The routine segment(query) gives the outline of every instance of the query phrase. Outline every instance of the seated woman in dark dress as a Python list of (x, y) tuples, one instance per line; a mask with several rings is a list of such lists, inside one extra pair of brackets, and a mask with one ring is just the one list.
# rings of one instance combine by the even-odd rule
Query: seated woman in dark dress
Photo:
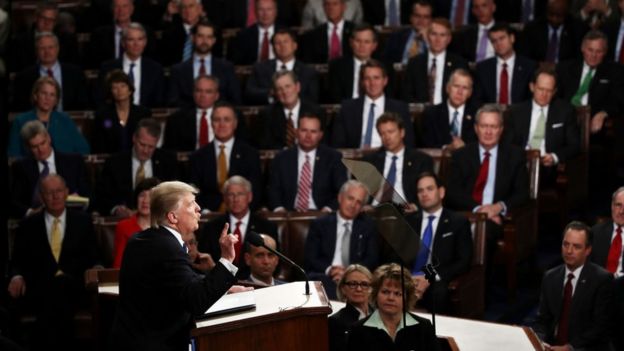
[(135, 91), (134, 85), (126, 74), (120, 68), (109, 72), (106, 78), (106, 84), (107, 104), (103, 105), (95, 112), (95, 116), (92, 145), (92, 153), (108, 153), (110, 154), (131, 149), (132, 145), (132, 137), (135, 131), (138, 121), (144, 118), (151, 117), (151, 110), (147, 108), (133, 104), (133, 95)]
[(352, 264), (346, 268), (341, 280), (338, 282), (337, 291), (338, 298), (342, 301), (346, 302), (346, 306), (336, 313), (329, 317), (328, 325), (329, 327), (329, 335), (330, 351), (337, 351), (346, 350), (346, 332), (355, 322), (368, 316), (373, 310), (369, 303), (371, 289), (372, 275), (370, 271), (364, 266), (357, 264)]
[(439, 350), (437, 339), (430, 321), (408, 312), (405, 319), (405, 326), (403, 319), (403, 295), (406, 294), (407, 310), (413, 306), (416, 300), (415, 285), (408, 270), (402, 271), (405, 283), (405, 292), (401, 287), (401, 267), (394, 263), (381, 266), (375, 271), (372, 286), (372, 300), (377, 309), (368, 317), (354, 324), (348, 333), (347, 340), (347, 349), (355, 351), (400, 350)]

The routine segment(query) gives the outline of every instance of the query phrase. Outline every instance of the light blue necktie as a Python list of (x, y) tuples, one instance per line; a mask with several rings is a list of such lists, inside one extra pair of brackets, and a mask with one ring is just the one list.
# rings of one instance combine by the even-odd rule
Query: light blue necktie
[(421, 247), (416, 261), (412, 269), (412, 275), (422, 275), (422, 269), (426, 264), (429, 256), (431, 243), (432, 242), (433, 232), (432, 222), (436, 218), (433, 214), (428, 217), (428, 223), (423, 234), (423, 237), (421, 241), (422, 246)]
[(365, 147), (370, 147), (372, 142), (372, 134), (374, 121), (375, 113), (374, 108), (375, 110), (375, 104), (371, 103), (368, 117), (366, 133), (365, 134), (363, 145)]
[(458, 112), (456, 109), (453, 114), (453, 118), (451, 124), (451, 135), (455, 137), (459, 136), (459, 129)]
[(184, 44), (183, 55), (182, 61), (186, 61), (190, 59), (192, 54), (193, 48), (192, 41), (192, 37), (190, 33), (187, 36)]
[(387, 176), (387, 181), (391, 187), (394, 187), (396, 180), (396, 170), (397, 172), (396, 165), (396, 161), (398, 157), (395, 155), (396, 156), (392, 156), (392, 160)]
[(390, 0), (390, 2), (388, 8), (389, 13), (388, 16), (389, 21), (388, 22), (390, 26), (399, 26), (398, 11), (396, 0)]

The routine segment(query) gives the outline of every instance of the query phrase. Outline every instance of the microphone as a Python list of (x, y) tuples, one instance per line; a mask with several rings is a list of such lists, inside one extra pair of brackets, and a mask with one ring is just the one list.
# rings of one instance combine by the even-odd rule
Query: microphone
[(272, 253), (276, 255), (285, 261), (299, 270), (304, 275), (306, 280), (305, 289), (305, 295), (310, 295), (309, 280), (305, 270), (293, 261), (281, 253), (270, 247), (266, 245), (263, 238), (257, 233), (253, 231), (249, 231), (246, 235), (245, 239), (249, 243), (257, 247), (263, 247)]

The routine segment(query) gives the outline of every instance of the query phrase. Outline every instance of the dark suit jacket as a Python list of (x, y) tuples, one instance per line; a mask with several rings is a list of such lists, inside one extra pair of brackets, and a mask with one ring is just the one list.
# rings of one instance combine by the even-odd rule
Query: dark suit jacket
[[(498, 149), (494, 195), (493, 202), (503, 201), (508, 210), (526, 203), (529, 199), (529, 179), (526, 164), (525, 151), (516, 146), (499, 143)], [(463, 211), (467, 210), (471, 211), (477, 206), (482, 205), (475, 202), (472, 197), (472, 191), (478, 176), (481, 165), (479, 154), (479, 143), (471, 143), (453, 153), (451, 166), (446, 195), (446, 202), (449, 208)], [(490, 162), (490, 167), (494, 166)]]
[[(544, 18), (536, 21), (533, 21), (526, 25), (519, 38), (519, 51), (522, 55), (531, 59), (537, 62), (545, 61), (547, 54), (550, 40), (548, 24), (547, 20)], [(564, 22), (562, 30), (559, 39), (559, 43), (558, 62), (580, 57), (580, 49), (582, 38), (589, 29), (586, 24), (581, 21), (576, 19), (569, 15)]]
[[(66, 111), (84, 109), (87, 105), (88, 100), (87, 95), (87, 87), (84, 75), (82, 69), (75, 65), (71, 64), (61, 63), (61, 74), (62, 84), (61, 88), (62, 92), (61, 97), (63, 104), (63, 109)], [(13, 111), (26, 111), (32, 107), (31, 99), (32, 93), (32, 87), (36, 80), (40, 78), (40, 65), (34, 65), (28, 67), (16, 75), (14, 83), (14, 92)]]
[[(166, 105), (163, 100), (164, 96), (166, 83), (163, 68), (159, 63), (148, 57), (143, 56), (141, 59), (141, 71), (140, 104), (149, 108), (162, 107)], [(99, 105), (105, 101), (106, 76), (112, 69), (123, 69), (123, 63), (121, 59), (115, 59), (104, 62), (101, 66), (99, 75), (101, 94), (97, 97)]]
[[(308, 273), (312, 272), (319, 273), (324, 275), (327, 268), (331, 265), (333, 260), (337, 237), (337, 214), (333, 213), (318, 218), (311, 222), (305, 245), (304, 267)], [(362, 214), (357, 217), (352, 221), (351, 230), (351, 235), (349, 251), (349, 264), (359, 263), (372, 270), (377, 267), (379, 258), (378, 234), (372, 219)]]
[(161, 227), (148, 229), (134, 236), (129, 240), (125, 250), (119, 280), (119, 303), (111, 333), (111, 349), (122, 350), (182, 350), (187, 347), (190, 339), (190, 331), (194, 324), (194, 317), (200, 316), (226, 292), (236, 282), (235, 278), (219, 261), (214, 268), (203, 276), (194, 272), (189, 262), (188, 256), (172, 233)]
[[(364, 21), (372, 25), (385, 25), (386, 14), (385, 3), (384, 1), (374, 0), (362, 0), (362, 7), (364, 14)], [(397, 5), (401, 6), (400, 7), (400, 23), (403, 25), (409, 24), (409, 22), (411, 11), (411, 6), (414, 0), (399, 0)]]
[(369, 320), (370, 316), (356, 323), (350, 330), (348, 336), (347, 350), (414, 350), (416, 349), (438, 351), (439, 348), (435, 333), (429, 320), (410, 313), (410, 316), (415, 319), (418, 323), (401, 329), (397, 332), (394, 341), (385, 330), (363, 325)]
[[(96, 202), (95, 209), (99, 210), (102, 215), (108, 215), (113, 207), (117, 205), (125, 205), (129, 207), (135, 200), (133, 190), (133, 182), (134, 174), (132, 174), (132, 150), (128, 150), (113, 155), (107, 159), (102, 170), (95, 193), (96, 197)], [(153, 176), (162, 181), (175, 180), (177, 173), (177, 161), (175, 155), (160, 149), (156, 149), (152, 157)]]
[[(248, 79), (246, 84), (245, 95), (245, 103), (249, 105), (264, 105), (268, 104), (269, 93), (273, 87), (272, 78), (276, 70), (276, 59), (260, 62), (256, 62), (253, 66), (252, 73)], [(318, 101), (319, 87), (317, 72), (311, 67), (296, 59), (293, 69), (300, 83), (301, 87), (300, 96), (305, 99), (314, 102)]]
[[(254, 24), (239, 31), (236, 37), (231, 43), (231, 45), (228, 49), (228, 59), (236, 65), (251, 65), (258, 61), (259, 47), (259, 28), (258, 24)], [(275, 24), (274, 28), (277, 30), (284, 28), (281, 24)], [(269, 50), (271, 50), (272, 45), (269, 37)]]
[[(261, 133), (256, 135), (256, 143), (261, 147), (267, 149), (280, 149), (286, 147), (286, 132), (287, 124), (283, 106), (280, 102), (276, 102), (267, 106), (261, 110), (257, 119), (258, 123), (256, 130), (261, 131)], [(309, 101), (301, 99), (300, 104), (299, 117), (304, 113), (309, 113), (319, 116), (324, 122), (324, 112), (321, 107)]]
[[(212, 211), (217, 211), (223, 199), (221, 191), (218, 186), (217, 179), (217, 158), (215, 154), (215, 143), (214, 141), (199, 149), (192, 154), (189, 159), (190, 167), (190, 172), (189, 181), (200, 189), (200, 193), (197, 196), (197, 202), (203, 208), (207, 208)], [(239, 175), (244, 177), (252, 183), (254, 201), (252, 206), (254, 209), (262, 197), (262, 179), (259, 156), (256, 150), (243, 141), (235, 139), (230, 156), (228, 173), (228, 177)]]
[[(432, 106), (428, 106), (423, 113), (422, 136), (423, 146), (429, 148), (439, 148), (452, 142), (449, 112), (447, 101), (440, 104)], [(476, 114), (476, 109), (471, 103), (466, 103), (464, 110), (464, 114), (462, 117), (461, 139), (466, 143), (476, 142), (477, 140), (474, 128), (474, 121)]]
[[(416, 179), (421, 173), (426, 171), (433, 172), (433, 161), (431, 157), (415, 149), (409, 148), (405, 148), (402, 173), (402, 184), (405, 196), (405, 200), (409, 203), (417, 204), (417, 194)], [(378, 151), (368, 154), (362, 159), (370, 163), (383, 175), (386, 157), (386, 151), (382, 146)]]
[[(212, 22), (217, 24), (222, 28), (245, 28), (247, 21), (247, 10), (248, 0), (202, 0), (205, 11)], [(299, 26), (301, 22), (300, 16), (291, 2), (286, 0), (277, 0), (277, 18), (276, 22), (288, 26)]]
[[(344, 100), (341, 105), (340, 112), (333, 122), (331, 141), (331, 145), (336, 148), (359, 148), (361, 143), (361, 139), (363, 124), (364, 98), (361, 96), (356, 99)], [(405, 131), (405, 135), (404, 142), (407, 147), (414, 147), (414, 132), (408, 105), (403, 101), (391, 99), (385, 96), (385, 108), (384, 112), (395, 112), (402, 118)]]
[[(429, 55), (428, 51), (409, 60), (407, 66), (402, 94), (403, 100), (410, 102), (429, 102), (429, 73), (428, 69)], [(460, 68), (468, 69), (467, 63), (464, 59), (457, 55), (447, 51), (445, 57), (443, 78), (442, 87), (442, 97), (444, 101), (447, 97), (445, 86), (453, 70)], [(440, 61), (435, 63), (439, 65)]]
[[(610, 323), (612, 300), (612, 275), (605, 270), (591, 262), (587, 261), (583, 267), (573, 294), (570, 309), (568, 333), (569, 333), (569, 342), (575, 349), (592, 350), (608, 350)], [(566, 280), (564, 264), (545, 272), (542, 282), (540, 302), (534, 330), (543, 341), (551, 344), (555, 341), (556, 329), (560, 317), (563, 295), (564, 284)]]
[[(498, 56), (493, 57), (479, 62), (476, 67), (475, 78), (475, 86), (473, 98), (478, 105), (486, 103), (494, 103), (498, 101), (497, 86), (498, 77), (496, 71)], [(535, 62), (520, 55), (516, 54), (515, 59), (512, 77), (511, 88), (509, 92), (509, 104), (521, 102), (530, 98), (529, 84), (533, 77), (534, 72), (537, 67)]]
[[(185, 42), (186, 43), (187, 34), (180, 16), (178, 15), (174, 15), (171, 22), (166, 26), (162, 32), (162, 37), (159, 42), (158, 49), (160, 62), (165, 68), (182, 62)], [(222, 57), (222, 34), (218, 26), (214, 33), (217, 40), (211, 50), (212, 56)]]
[[(590, 84), (588, 99), (588, 105), (590, 106), (592, 116), (601, 111), (605, 111), (609, 116), (615, 116), (620, 111), (619, 104), (623, 97), (622, 88), (622, 69), (616, 63), (608, 62), (604, 62), (598, 65)], [(557, 67), (558, 91), (558, 96), (570, 102), (580, 85), (581, 76), (583, 69), (583, 59), (577, 59), (560, 63)]]
[[(12, 180), (10, 193), (12, 206), (10, 211), (12, 215), (19, 218), (23, 216), (32, 204), (33, 194), (37, 186), (39, 179), (39, 171), (37, 162), (33, 157), (28, 157), (14, 162), (11, 166), (12, 173), (11, 174)], [(78, 154), (72, 154), (55, 151), (54, 155), (56, 171), (65, 181), (70, 194), (77, 193), (83, 196), (89, 197), (91, 193), (90, 185), (87, 176), (86, 169), (83, 157)]]
[[(221, 256), (221, 249), (219, 243), (219, 238), (225, 224), (229, 222), (229, 214), (227, 213), (208, 222), (203, 228), (198, 238), (198, 250), (203, 253), (209, 253), (216, 262)], [(276, 225), (259, 216), (254, 214), (250, 214), (249, 221), (244, 237), (251, 231), (268, 235), (272, 237), (277, 242), (277, 248), (279, 251), (279, 240)], [(250, 271), (249, 266), (245, 263), (244, 254), (247, 250), (248, 243), (244, 239), (237, 265), (239, 269), (236, 275), (237, 279), (244, 279), (248, 278)], [(233, 232), (235, 228), (230, 226), (229, 232)]]
[(478, 40), (479, 30), (478, 24), (471, 24), (459, 29), (456, 33), (453, 34), (453, 38), (451, 43), (449, 47), (449, 50), (459, 55), (468, 62), (476, 62), (476, 52), (478, 44)]
[(618, 38), (621, 21), (619, 17), (614, 20), (610, 20), (605, 22), (600, 29), (603, 33), (607, 36), (609, 44), (606, 59), (609, 61), (618, 61), (618, 59), (615, 55), (616, 49), (622, 44), (618, 42)]
[[(559, 159), (560, 162), (564, 162), (576, 156), (580, 150), (580, 133), (576, 119), (576, 114), (571, 104), (566, 101), (558, 99), (552, 101), (549, 106), (546, 124), (545, 146), (547, 153), (555, 153)], [(509, 109), (509, 114), (506, 119), (505, 136), (511, 143), (525, 149), (529, 141), (529, 137), (532, 111), (532, 100), (513, 105)]]
[(594, 236), (592, 246), (592, 250), (590, 258), (592, 262), (602, 267), (606, 267), (609, 250), (611, 246), (612, 236), (614, 228), (614, 223), (611, 219), (602, 223), (594, 225), (592, 229)]
[[(88, 62), (91, 67), (99, 67), (100, 63), (116, 59), (115, 54), (116, 50), (115, 45), (115, 32), (116, 28), (114, 24), (109, 24), (97, 28), (91, 33), (89, 49), (89, 55)], [(147, 41), (143, 56), (156, 57), (156, 38), (153, 31), (149, 28), (145, 28)]]
[(151, 117), (151, 110), (143, 106), (131, 105), (130, 111), (125, 126), (119, 125), (119, 119), (116, 108), (113, 104), (108, 104), (103, 106), (95, 112), (94, 127), (94, 132), (92, 136), (92, 153), (107, 153), (109, 154), (132, 149), (132, 138), (138, 123), (141, 119)]
[[(28, 67), (37, 63), (37, 56), (35, 50), (35, 32), (34, 26), (22, 33), (17, 33), (10, 46), (6, 46), (11, 48), (7, 55), (9, 72), (18, 72)], [(62, 33), (55, 31), (57, 37), (59, 42), (59, 61), (78, 65), (80, 62), (79, 48), (76, 34), (70, 33)]]
[[(329, 62), (328, 80), (329, 82), (327, 89), (327, 102), (332, 103), (339, 103), (345, 99), (351, 99), (353, 95), (354, 74), (355, 66), (353, 56), (349, 55), (345, 55)], [(385, 89), (386, 96), (392, 96), (392, 84), (394, 73), (392, 66), (385, 62), (384, 63), (388, 77), (388, 83)]]
[[(523, 22), (522, 12), (523, 0), (496, 0), (495, 3), (497, 6), (496, 11), (494, 15), (496, 20), (509, 23), (518, 23)], [(546, 8), (547, 0), (535, 0), (533, 9), (534, 19), (539, 19), (545, 16), (546, 12)]]
[[(328, 317), (329, 341), (329, 351), (341, 351), (346, 350), (347, 332), (350, 327), (359, 320), (360, 313), (354, 306), (347, 302), (344, 308), (341, 309), (334, 314)], [(372, 311), (372, 306), (369, 306), (370, 310), (368, 311)]]
[(83, 212), (67, 209), (65, 229), (60, 257), (58, 264), (52, 253), (48, 239), (43, 211), (28, 217), (20, 222), (15, 240), (11, 264), (11, 275), (22, 275), (27, 285), (27, 294), (43, 297), (51, 286), (58, 270), (62, 271), (67, 279), (84, 286), (84, 274), (86, 270), (92, 267), (97, 263), (96, 242), (91, 216)]
[[(299, 49), (301, 53), (302, 60), (308, 63), (313, 63), (320, 64), (327, 63), (329, 59), (329, 44), (327, 32), (328, 30), (328, 23), (323, 23), (310, 30), (303, 35)], [(351, 49), (349, 41), (354, 27), (354, 23), (346, 20), (344, 22), (341, 39), (342, 49), (342, 55), (347, 56), (351, 55)]]
[[(341, 161), (342, 155), (335, 150), (322, 144), (316, 149), (316, 156), (312, 178), (312, 197), (318, 209), (328, 206), (334, 210), (337, 206), (337, 196), (340, 188), (347, 179), (347, 172)], [(282, 206), (288, 210), (294, 209), (298, 186), (298, 147), (293, 147), (277, 154), (271, 164), (268, 197), (269, 207), (272, 209)]]
[(395, 32), (390, 35), (387, 40), (385, 44), (384, 54), (384, 58), (389, 62), (394, 63), (398, 63), (403, 61), (403, 55), (406, 48), (407, 42), (409, 40), (411, 33), (414, 30), (410, 27)]
[[(172, 66), (169, 84), (169, 89), (167, 101), (170, 106), (185, 107), (194, 107), (193, 91), (194, 87), (193, 62), (192, 59)], [(221, 100), (225, 100), (233, 104), (241, 104), (241, 97), (240, 86), (236, 78), (232, 64), (225, 60), (212, 56), (211, 61), (211, 74), (219, 79), (219, 91)]]

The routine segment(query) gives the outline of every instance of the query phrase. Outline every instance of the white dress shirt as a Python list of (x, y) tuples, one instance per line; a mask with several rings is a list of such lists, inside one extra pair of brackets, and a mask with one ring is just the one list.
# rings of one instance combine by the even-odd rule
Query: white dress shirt
[[(214, 139), (215, 158), (218, 164), (218, 162), (220, 151), (220, 145), (224, 145), (225, 146), (224, 151), (226, 158), (226, 162), (228, 170), (229, 170), (230, 158), (232, 151), (233, 146), (235, 139), (233, 136), (230, 140), (224, 142), (216, 139)], [(218, 172), (217, 168), (214, 172)]]
[(268, 59), (274, 59), (275, 55), (273, 47), (271, 43), (271, 39), (273, 35), (275, 30), (275, 26), (273, 25), (269, 26), (268, 28), (264, 28), (258, 25), (258, 51), (257, 56), (259, 61), (262, 49), (262, 44), (264, 37), (264, 33), (268, 31), (269, 50), (269, 54)]
[[(57, 174), (57, 172), (55, 162), (55, 157), (54, 150), (52, 150), (51, 153), (45, 161), (47, 161), (49, 172), (48, 174)], [(44, 167), (43, 163), (41, 161), (37, 161), (37, 164), (39, 172), (40, 173), (43, 171)]]
[(372, 129), (371, 143), (370, 148), (380, 147), (382, 145), (380, 137), (376, 129), (376, 123), (379, 117), (384, 113), (385, 109), (385, 95), (382, 95), (375, 100), (373, 100), (367, 96), (364, 97), (364, 105), (362, 119), (361, 145), (363, 145), (364, 140), (368, 126), (368, 122), (369, 112), (371, 108), (371, 104), (374, 103), (375, 104), (374, 111), (374, 117)]
[(457, 121), (458, 129), (458, 136), (461, 137), (462, 135), (463, 118), (465, 110), (465, 104), (462, 105), (456, 108), (451, 105), (447, 100), (447, 105), (449, 117), (449, 126), (453, 126), (452, 125), (454, 114), (456, 110), (458, 113)]
[(393, 156), (397, 156), (396, 163), (396, 173), (395, 182), (393, 187), (395, 191), (402, 199), (406, 199), (402, 182), (402, 175), (404, 160), (405, 148), (403, 148), (395, 154), (386, 150), (385, 156), (384, 167), (383, 173), (386, 179), (388, 178)]
[(193, 76), (195, 80), (199, 75), (201, 68), (201, 61), (203, 58), (204, 62), (204, 66), (206, 75), (211, 75), (212, 73), (211, 69), (212, 67), (212, 58), (211, 54), (208, 54), (204, 56), (196, 55), (198, 54), (193, 54)]
[(293, 124), (295, 129), (299, 128), (298, 127), (299, 114), (301, 105), (301, 100), (298, 100), (295, 106), (290, 110), (286, 108), (284, 108), (284, 115), (287, 121), (289, 117), (289, 114), (292, 113)]
[(435, 212), (429, 213), (423, 210), (423, 215), (421, 223), (421, 228), (420, 237), (421, 241), (423, 240), (425, 231), (429, 221), (428, 217), (432, 215), (435, 217), (432, 221), (432, 236), (429, 248), (429, 253), (427, 261), (428, 264), (431, 263), (431, 252), (432, 252), (435, 240), (435, 236), (443, 208), (442, 207)]
[[(549, 105), (543, 106), (538, 105), (533, 99), (532, 104), (532, 108), (530, 126), (529, 133), (527, 141), (526, 149), (531, 149), (529, 144), (533, 137), (537, 126), (538, 121), (543, 110), (544, 116), (548, 116)], [(544, 134), (544, 138), (541, 143), (540, 147), (540, 151), (541, 155), (546, 155), (545, 142), (545, 136)], [(546, 123), (545, 133), (547, 132), (547, 125)]]
[(433, 59), (435, 58), (436, 64), (436, 75), (434, 93), (434, 99), (433, 104), (438, 104), (442, 102), (443, 79), (445, 64), (446, 50), (437, 55), (433, 54), (430, 50), (428, 55), (429, 59), (427, 66), (427, 73), (429, 74), (433, 63)]
[(497, 57), (496, 77), (497, 99), (498, 101), (498, 96), (500, 96), (500, 78), (502, 70), (503, 63), (507, 63), (508, 83), (508, 102), (512, 104), (512, 88), (513, 74), (515, 62), (515, 53), (506, 61), (499, 57)]
[(364, 61), (362, 61), (354, 57), (353, 56), (354, 64), (354, 71), (353, 73), (354, 75), (352, 91), (352, 98), (358, 98), (360, 93), (360, 81), (359, 83), (360, 75), (360, 68)]
[[(335, 24), (331, 22), (327, 22), (327, 36), (328, 50), (332, 50), (331, 49), (331, 39), (334, 31), (334, 27), (336, 27), (336, 32), (341, 45), (341, 54), (342, 52), (342, 35), (344, 27), (344, 19), (342, 19), (336, 24)], [(329, 51), (328, 52), (329, 55)]]
[(573, 273), (574, 277), (571, 282), (572, 286), (572, 297), (574, 294), (576, 286), (584, 265), (582, 265), (573, 270), (572, 272), (566, 265), (565, 270), (564, 278), (562, 283), (564, 287), (564, 290), (568, 279), (568, 274)]
[(130, 69), (130, 65), (134, 62), (133, 73), (133, 77), (134, 81), (133, 84), (135, 90), (133, 94), (133, 102), (136, 106), (141, 104), (140, 98), (141, 94), (141, 66), (142, 60), (140, 56), (136, 61), (131, 61), (124, 53), (122, 61), (123, 71), (129, 75)]
[(244, 243), (247, 228), (249, 224), (250, 217), (250, 213), (248, 210), (247, 213), (240, 219), (237, 218), (231, 214), (229, 214), (229, 222), (230, 224), (229, 231), (233, 233), (235, 231), (236, 227), (236, 223), (240, 221), (241, 223), (239, 227), (240, 232), (241, 236), (241, 243)]
[[(618, 265), (615, 274), (614, 272), (614, 277), (617, 278), (624, 276), (623, 255), (620, 255), (619, 258)], [(617, 235), (616, 231), (618, 227), (617, 223), (613, 223), (613, 226), (611, 240), (610, 242), (612, 243), (616, 236)], [(623, 243), (624, 241), (624, 226), (622, 226), (622, 231), (620, 235)]]
[(285, 66), (287, 71), (292, 71), (294, 68), (295, 63), (295, 59), (294, 58), (287, 62), (280, 61), (279, 59), (276, 59), (276, 72), (282, 70), (282, 66)]

